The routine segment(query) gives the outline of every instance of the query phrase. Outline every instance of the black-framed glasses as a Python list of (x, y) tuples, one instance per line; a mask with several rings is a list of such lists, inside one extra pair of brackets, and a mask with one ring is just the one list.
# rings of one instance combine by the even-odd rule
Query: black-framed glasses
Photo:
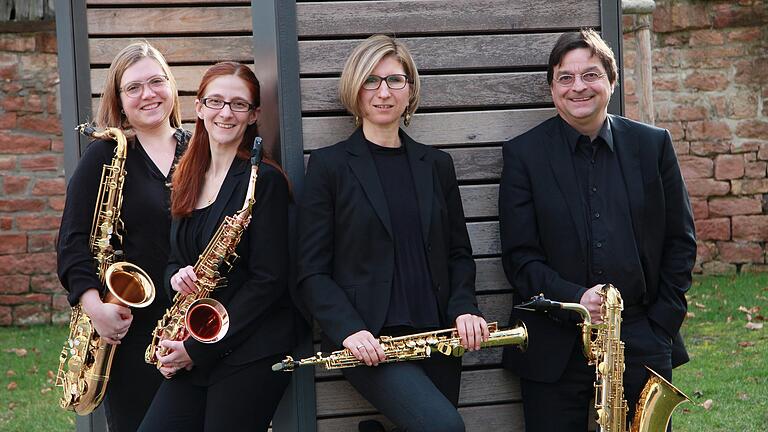
[(411, 82), (409, 77), (404, 74), (395, 74), (384, 77), (374, 75), (370, 75), (363, 81), (362, 88), (366, 90), (378, 90), (383, 80), (389, 89), (403, 89), (407, 84)]
[(559, 76), (555, 78), (555, 82), (559, 85), (565, 87), (569, 87), (573, 85), (576, 81), (576, 77), (580, 77), (583, 82), (589, 84), (595, 83), (601, 79), (606, 76), (606, 74), (592, 71), (579, 74), (564, 74)]
[(208, 108), (216, 110), (220, 110), (224, 108), (228, 104), (232, 112), (247, 112), (255, 108), (255, 106), (245, 101), (241, 100), (225, 101), (221, 99), (215, 98), (204, 98), (200, 101)]
[(169, 80), (167, 76), (163, 75), (158, 75), (152, 77), (145, 81), (136, 81), (128, 83), (118, 90), (131, 98), (139, 97), (142, 93), (145, 85), (148, 85), (150, 89), (156, 92), (161, 91), (166, 89)]

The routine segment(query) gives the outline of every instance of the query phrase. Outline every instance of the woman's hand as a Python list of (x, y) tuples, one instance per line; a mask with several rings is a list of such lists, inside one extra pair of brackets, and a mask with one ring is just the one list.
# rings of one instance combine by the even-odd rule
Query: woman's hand
[(172, 289), (185, 295), (194, 294), (198, 289), (195, 283), (197, 279), (192, 266), (187, 266), (178, 270), (170, 279)]
[(90, 318), (95, 330), (103, 340), (109, 344), (118, 345), (120, 341), (126, 334), (131, 324), (133, 317), (129, 308), (124, 306), (108, 303), (103, 303), (99, 291), (95, 288), (85, 291), (79, 300), (84, 311)]
[(386, 355), (382, 347), (369, 331), (365, 330), (361, 330), (345, 338), (343, 342), (343, 346), (351, 351), (357, 360), (364, 362), (368, 366), (375, 366), (386, 359)]
[(490, 335), (486, 321), (482, 317), (470, 314), (464, 314), (456, 317), (456, 328), (460, 337), (462, 346), (467, 350), (472, 351), (479, 350), (481, 347), (481, 342), (487, 341)]
[(193, 365), (193, 361), (189, 356), (182, 341), (173, 341), (164, 339), (160, 341), (160, 347), (168, 349), (168, 354), (164, 356), (159, 355), (159, 348), (157, 358), (161, 366), (158, 368), (165, 378), (171, 378), (178, 370), (182, 369), (190, 370)]

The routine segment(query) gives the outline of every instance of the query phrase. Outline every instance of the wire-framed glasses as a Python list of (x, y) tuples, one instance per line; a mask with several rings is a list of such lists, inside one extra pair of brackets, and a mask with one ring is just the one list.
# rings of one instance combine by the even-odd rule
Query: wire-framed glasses
[(168, 77), (164, 75), (158, 75), (153, 77), (152, 77), (145, 81), (138, 81), (130, 82), (120, 88), (120, 92), (131, 98), (139, 97), (142, 93), (145, 85), (148, 85), (150, 89), (156, 92), (161, 91), (166, 89), (168, 84)]
[(204, 98), (200, 101), (204, 104), (203, 105), (210, 109), (219, 110), (223, 109), (225, 105), (229, 105), (231, 111), (236, 112), (247, 112), (254, 108), (254, 105), (242, 100), (225, 101), (221, 99), (215, 98)]
[(555, 82), (559, 85), (566, 87), (572, 86), (575, 82), (577, 77), (580, 77), (583, 82), (589, 84), (594, 83), (606, 76), (606, 74), (592, 71), (579, 74), (566, 74), (560, 75), (555, 78)]

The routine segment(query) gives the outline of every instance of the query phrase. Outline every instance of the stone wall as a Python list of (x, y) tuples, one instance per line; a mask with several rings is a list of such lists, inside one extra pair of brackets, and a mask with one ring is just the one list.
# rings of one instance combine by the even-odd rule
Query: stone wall
[(63, 168), (63, 149), (57, 92), (58, 87), (57, 54), (55, 31), (48, 30), (34, 33), (0, 33), (0, 325), (23, 325), (67, 321), (69, 308), (56, 274), (55, 240), (64, 203), (65, 183)]
[[(768, 237), (768, 179), (765, 174), (768, 156), (768, 7), (762, 0), (720, 1), (694, 0), (656, 0), (652, 29), (653, 91), (656, 125), (670, 130), (690, 195), (694, 212), (699, 246), (696, 272), (725, 273), (768, 270), (766, 263), (766, 241)], [(626, 112), (629, 117), (639, 118), (633, 73), (635, 54), (635, 17), (625, 15), (624, 26)]]
[[(700, 245), (696, 272), (719, 273), (766, 270), (766, 241), (768, 237), (768, 102), (768, 14), (764, 1), (727, 2), (699, 0), (660, 0), (653, 17), (654, 95), (657, 125), (670, 129), (693, 203)], [(69, 308), (56, 275), (54, 242), (64, 201), (63, 153), (57, 102), (57, 66), (55, 31), (50, 29), (34, 33), (0, 32), (0, 325), (20, 325), (68, 321)], [(638, 118), (634, 78), (634, 17), (625, 17), (625, 74), (624, 85), (628, 117)]]

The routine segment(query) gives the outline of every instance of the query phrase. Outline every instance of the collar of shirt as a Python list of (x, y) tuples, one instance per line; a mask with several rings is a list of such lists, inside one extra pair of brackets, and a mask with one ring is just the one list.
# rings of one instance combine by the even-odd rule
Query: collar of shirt
[[(577, 150), (577, 144), (582, 135), (574, 128), (560, 117), (562, 130), (573, 153)], [(614, 151), (614, 143), (609, 119), (607, 117), (598, 133), (597, 138), (602, 138), (607, 145), (608, 149), (612, 152)]]

